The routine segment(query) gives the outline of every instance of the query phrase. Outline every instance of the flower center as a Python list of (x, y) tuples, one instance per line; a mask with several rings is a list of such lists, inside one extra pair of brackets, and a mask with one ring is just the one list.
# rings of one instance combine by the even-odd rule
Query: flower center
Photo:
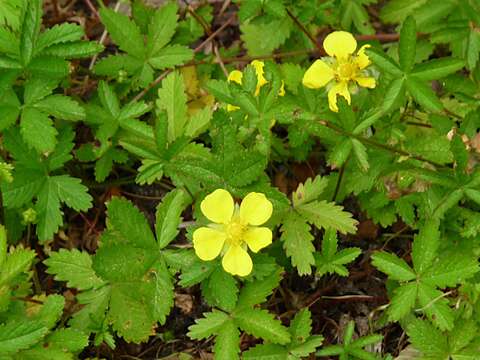
[(343, 62), (338, 64), (335, 73), (336, 77), (338, 81), (346, 81), (353, 80), (356, 74), (357, 70), (356, 65), (350, 62)]
[(227, 235), (227, 240), (225, 241), (231, 245), (240, 245), (243, 241), (243, 235), (246, 229), (246, 226), (239, 221), (240, 220), (232, 219), (233, 220), (229, 223), (225, 225), (225, 232)]

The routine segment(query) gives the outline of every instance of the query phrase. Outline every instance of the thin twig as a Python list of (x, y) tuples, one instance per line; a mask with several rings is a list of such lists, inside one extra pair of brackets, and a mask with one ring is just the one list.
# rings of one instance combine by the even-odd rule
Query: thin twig
[(286, 9), (287, 13), (297, 26), (309, 39), (317, 49), (320, 54), (324, 54), (325, 53), (323, 47), (319, 44), (317, 40), (304, 26), (289, 9)]

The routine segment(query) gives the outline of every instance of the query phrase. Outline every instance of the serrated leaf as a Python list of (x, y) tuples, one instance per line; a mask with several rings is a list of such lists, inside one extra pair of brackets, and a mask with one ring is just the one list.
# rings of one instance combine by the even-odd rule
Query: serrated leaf
[(44, 113), (31, 107), (27, 107), (22, 111), (20, 127), (22, 136), (25, 142), (36, 149), (39, 153), (47, 153), (51, 151), (55, 148), (56, 141), (56, 137), (58, 133), (53, 124), (52, 120)]
[(372, 255), (372, 264), (378, 269), (388, 275), (391, 279), (399, 281), (408, 281), (412, 280), (416, 278), (416, 274), (404, 260), (391, 253), (385, 252), (377, 252)]
[(4, 325), (0, 325), (0, 353), (6, 355), (12, 355), (21, 350), (26, 349), (40, 341), (46, 334), (49, 329), (38, 322), (30, 322), (16, 323), (12, 322)]
[(441, 359), (449, 355), (449, 348), (447, 340), (447, 337), (443, 336), (442, 332), (433, 326), (427, 321), (419, 319), (413, 319), (406, 328), (407, 333), (411, 342), (415, 348), (421, 351), (424, 356)]
[(16, 248), (14, 251), (6, 256), (6, 260), (4, 260), (0, 273), (0, 285), (8, 284), (11, 280), (21, 273), (27, 271), (36, 255), (34, 251), (20, 248)]
[(182, 220), (181, 214), (185, 207), (188, 201), (187, 194), (182, 190), (177, 189), (169, 193), (163, 198), (161, 203), (157, 206), (156, 215), (156, 222), (155, 229), (159, 248), (161, 249), (168, 245), (173, 240), (174, 240), (178, 233), (178, 226)]
[(41, 242), (42, 241), (50, 240), (57, 231), (59, 227), (63, 223), (62, 212), (60, 208), (60, 203), (56, 183), (47, 178), (42, 187), (37, 194), (38, 200), (34, 209), (38, 212), (39, 220), (37, 226), (37, 234)]
[(274, 319), (272, 314), (265, 310), (257, 309), (244, 309), (235, 312), (234, 317), (235, 323), (243, 330), (247, 333), (256, 337), (258, 337), (276, 344), (284, 344), (289, 343), (291, 338), (290, 334), (285, 327), (281, 325), (280, 321)]
[(241, 291), (239, 297), (237, 304), (237, 309), (246, 308), (259, 304), (265, 301), (268, 296), (272, 293), (273, 289), (277, 287), (281, 279), (281, 272), (278, 270), (272, 273), (268, 276), (261, 280), (258, 280), (254, 282), (250, 282), (245, 285)]
[(436, 59), (427, 61), (421, 64), (415, 66), (414, 70), (410, 74), (421, 80), (426, 81), (438, 80), (447, 76), (463, 68), (465, 64), (463, 60), (447, 57)]
[[(249, 55), (253, 56), (266, 55), (272, 53), (277, 48), (285, 42), (290, 35), (292, 27), (291, 20), (287, 17), (281, 20), (275, 20), (268, 23), (262, 23), (258, 24), (250, 23), (244, 23), (239, 27), (242, 33), (241, 37), (245, 44)], [(257, 40), (262, 39), (262, 42)]]
[(442, 288), (453, 287), (471, 277), (480, 270), (477, 259), (466, 255), (467, 254), (454, 253), (444, 257), (441, 259), (436, 261), (432, 264), (431, 268), (424, 272), (421, 279), (425, 283)]
[(295, 356), (302, 357), (310, 356), (308, 355), (315, 352), (317, 348), (321, 346), (324, 339), (323, 336), (317, 335), (316, 336), (312, 336), (303, 343), (295, 346), (290, 346), (290, 348), (289, 353)]
[(110, 36), (113, 40), (120, 48), (122, 50), (139, 58), (143, 58), (145, 54), (144, 40), (137, 25), (125, 15), (118, 13), (111, 9), (104, 7), (100, 11), (101, 20), (106, 27)]
[(243, 359), (248, 360), (287, 360), (289, 355), (287, 350), (283, 346), (275, 344), (261, 344), (249, 349), (245, 352), (243, 352)]
[(107, 228), (112, 231), (114, 231), (118, 239), (117, 241), (134, 244), (139, 247), (146, 249), (152, 249), (157, 248), (156, 242), (147, 220), (141, 212), (132, 203), (125, 199), (117, 197), (113, 197), (107, 205)]
[(85, 58), (90, 57), (100, 52), (104, 49), (103, 45), (94, 42), (86, 41), (79, 41), (71, 43), (64, 43), (53, 45), (45, 49), (42, 53), (42, 55), (47, 55), (60, 58), (66, 59)]
[(320, 229), (323, 228), (332, 228), (342, 233), (355, 233), (356, 229), (357, 221), (352, 218), (352, 214), (345, 211), (343, 211), (343, 207), (335, 204), (336, 203), (329, 203), (325, 201), (315, 201), (310, 203), (301, 205), (296, 209), (306, 220)]
[(328, 178), (317, 175), (312, 181), (312, 178), (308, 178), (304, 183), (300, 183), (296, 191), (292, 195), (292, 200), (294, 207), (301, 205), (301, 204), (310, 202), (317, 199), (323, 192), (326, 188), (328, 184)]
[(403, 72), (393, 60), (388, 56), (379, 50), (373, 49), (367, 49), (366, 52), (369, 57), (373, 63), (377, 66), (383, 71), (394, 76), (394, 77), (398, 78), (402, 76)]
[(310, 312), (306, 307), (298, 312), (292, 320), (290, 324), (289, 331), (292, 337), (292, 345), (304, 343), (310, 336), (312, 327), (312, 321)]
[(284, 220), (281, 229), (282, 234), (280, 238), (282, 242), (287, 256), (291, 257), (292, 265), (297, 268), (299, 275), (311, 274), (311, 267), (315, 262), (313, 255), (315, 248), (312, 243), (314, 238), (310, 232), (310, 227), (302, 217), (294, 213), (292, 213)]
[(232, 360), (239, 359), (238, 355), (240, 351), (240, 332), (237, 327), (233, 320), (229, 320), (224, 323), (217, 333), (214, 347), (215, 359), (224, 360)]
[(93, 198), (88, 194), (88, 189), (86, 186), (82, 185), (80, 179), (71, 177), (68, 175), (51, 176), (49, 180), (56, 188), (57, 195), (60, 201), (64, 202), (67, 206), (75, 210), (80, 211), (86, 211), (91, 207)]
[(157, 10), (151, 18), (148, 29), (147, 46), (147, 53), (150, 57), (156, 55), (158, 51), (164, 47), (171, 39), (177, 26), (177, 7), (175, 3), (171, 3), (163, 6)]
[(398, 321), (407, 315), (412, 310), (415, 305), (417, 297), (417, 283), (410, 283), (405, 285), (402, 285), (395, 289), (388, 309), (388, 316), (391, 321)]
[(186, 103), (187, 101), (183, 79), (182, 75), (178, 72), (173, 72), (163, 80), (162, 87), (158, 92), (159, 98), (157, 101), (157, 107), (162, 110), (166, 110), (168, 117), (168, 141), (172, 142), (183, 134), (185, 125), (187, 121), (187, 108)]
[(217, 268), (212, 272), (207, 281), (202, 283), (202, 292), (210, 304), (226, 311), (231, 311), (234, 309), (237, 302), (238, 295), (238, 291), (237, 283), (234, 277), (224, 271), (221, 267), (217, 266)]
[(65, 352), (69, 351), (74, 352), (80, 351), (88, 345), (88, 336), (82, 332), (75, 329), (69, 328), (62, 328), (54, 332), (46, 337), (45, 342), (53, 347), (57, 347)]
[(20, 40), (20, 57), (23, 65), (27, 65), (31, 60), (33, 56), (35, 47), (38, 39), (38, 35), (40, 30), (42, 13), (42, 0), (32, 0), (26, 2), (26, 7), (22, 25)]
[(453, 328), (454, 314), (448, 304), (448, 300), (444, 297), (444, 293), (424, 283), (420, 282), (418, 285), (418, 301), (421, 309), (436, 326), (442, 330), (449, 330)]
[(204, 317), (199, 319), (195, 319), (195, 324), (190, 326), (189, 329), (188, 335), (191, 339), (198, 340), (204, 339), (214, 334), (217, 334), (219, 330), (226, 322), (230, 320), (229, 316), (223, 312), (214, 310), (214, 311), (207, 313), (203, 313)]
[(439, 225), (439, 221), (435, 219), (427, 219), (414, 239), (412, 249), (412, 260), (415, 271), (420, 274), (426, 270), (432, 263), (437, 255), (437, 251), (439, 246), (440, 236)]
[(401, 67), (403, 71), (408, 73), (412, 69), (415, 62), (416, 44), (416, 23), (413, 17), (409, 16), (403, 22), (400, 34), (399, 47), (399, 62)]
[(422, 106), (427, 110), (435, 112), (440, 112), (443, 108), (442, 104), (435, 94), (432, 89), (423, 83), (423, 82), (412, 75), (406, 78), (406, 86), (408, 91), (412, 95), (416, 102)]
[(161, 325), (165, 324), (167, 317), (171, 310), (174, 304), (174, 299), (175, 295), (174, 290), (174, 285), (169, 270), (163, 261), (158, 261), (149, 272), (149, 274), (155, 284), (154, 297), (152, 304), (153, 310), (153, 316)]
[(154, 69), (161, 70), (168, 68), (172, 68), (178, 65), (185, 64), (187, 61), (192, 60), (194, 54), (192, 50), (185, 46), (176, 44), (167, 46), (157, 52), (154, 57), (151, 57), (148, 61)]
[(89, 254), (85, 252), (81, 252), (77, 249), (68, 250), (64, 249), (60, 249), (59, 252), (52, 253), (44, 262), (48, 267), (47, 272), (50, 274), (54, 274), (57, 281), (66, 281), (69, 288), (76, 288), (80, 290), (85, 290), (91, 288), (96, 288), (100, 286), (104, 283), (95, 273), (92, 267), (92, 260)]
[(424, 4), (428, 0), (392, 0), (382, 8), (380, 15), (381, 19), (385, 22), (390, 23), (397, 23), (402, 21), (417, 8)]
[(65, 23), (61, 24), (58, 24), (46, 30), (39, 36), (38, 41), (36, 48), (37, 53), (42, 51), (45, 48), (55, 44), (76, 41), (80, 40), (84, 35), (84, 30), (80, 25), (71, 23)]

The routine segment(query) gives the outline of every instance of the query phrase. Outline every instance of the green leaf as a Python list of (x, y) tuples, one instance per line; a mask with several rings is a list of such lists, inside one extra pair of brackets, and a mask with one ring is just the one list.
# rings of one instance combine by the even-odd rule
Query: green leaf
[(404, 73), (392, 59), (380, 50), (368, 48), (366, 52), (372, 62), (377, 66), (383, 71), (394, 76), (396, 78), (402, 77)]
[(443, 110), (443, 106), (431, 88), (426, 85), (420, 80), (413, 76), (409, 76), (406, 80), (406, 85), (407, 89), (414, 99), (419, 104), (427, 110), (435, 112), (439, 112)]
[(406, 86), (405, 85), (405, 80), (403, 77), (394, 80), (390, 83), (386, 91), (385, 96), (382, 102), (382, 111), (387, 113), (396, 109), (401, 106), (401, 102), (404, 98), (405, 90)]
[(237, 304), (237, 309), (248, 308), (256, 305), (266, 301), (266, 298), (272, 293), (273, 289), (277, 287), (281, 279), (281, 274), (280, 269), (272, 273), (268, 276), (263, 279), (252, 282), (247, 283), (243, 288), (240, 293), (239, 298)]
[(63, 43), (71, 42), (81, 40), (84, 35), (84, 30), (80, 25), (71, 23), (62, 23), (64, 24), (59, 24), (47, 29), (39, 36), (38, 41), (36, 48), (37, 53), (48, 47), (56, 44)]
[(372, 255), (372, 264), (378, 269), (388, 275), (391, 279), (399, 281), (408, 281), (412, 280), (416, 278), (416, 274), (408, 265), (404, 260), (400, 258), (393, 254), (381, 251), (383, 252), (377, 252)]
[(144, 39), (137, 25), (125, 15), (120, 14), (109, 8), (103, 7), (100, 11), (101, 19), (113, 41), (118, 45), (120, 49), (138, 58), (144, 58), (145, 52)]
[(410, 284), (402, 285), (395, 289), (388, 309), (388, 314), (389, 320), (394, 321), (398, 321), (408, 315), (415, 305), (417, 297), (417, 283), (408, 283)]
[(321, 346), (324, 339), (323, 336), (318, 335), (316, 336), (312, 336), (307, 340), (303, 343), (295, 346), (294, 347), (290, 346), (290, 354), (291, 354), (298, 357), (306, 357), (315, 352), (317, 348)]
[(291, 335), (292, 339), (292, 345), (304, 343), (310, 336), (312, 327), (312, 321), (310, 312), (306, 307), (298, 312), (292, 320), (290, 324), (289, 331)]
[(8, 285), (10, 281), (23, 272), (25, 272), (29, 269), (32, 262), (36, 255), (34, 251), (20, 248), (16, 248), (13, 252), (9, 253), (6, 257), (6, 259), (3, 263), (0, 273), (0, 285)]
[(84, 290), (92, 288), (96, 288), (104, 284), (104, 283), (95, 273), (92, 267), (92, 260), (89, 254), (85, 252), (81, 252), (77, 249), (68, 250), (64, 249), (60, 249), (59, 252), (55, 252), (50, 255), (48, 259), (44, 261), (44, 264), (48, 266), (47, 273), (55, 275), (55, 280), (60, 281), (66, 281), (68, 287), (80, 290)]
[(25, 142), (36, 149), (39, 153), (47, 153), (54, 150), (56, 143), (56, 136), (58, 133), (53, 124), (52, 120), (44, 113), (31, 107), (25, 107), (21, 116), (20, 131)]
[(191, 138), (195, 138), (207, 129), (212, 117), (212, 109), (206, 107), (200, 110), (193, 114), (186, 125), (185, 130), (185, 135)]
[(186, 206), (188, 199), (187, 195), (183, 190), (177, 189), (169, 193), (163, 198), (161, 203), (157, 206), (156, 217), (156, 223), (155, 227), (158, 245), (160, 249), (161, 249), (168, 245), (177, 235), (179, 231), (178, 227), (182, 219), (181, 214)]
[(476, 274), (479, 270), (478, 262), (476, 258), (459, 253), (453, 253), (446, 256), (434, 263), (431, 268), (424, 272), (421, 279), (425, 283), (442, 288), (450, 287), (454, 287)]
[(435, 219), (427, 219), (424, 224), (420, 229), (419, 233), (415, 236), (412, 248), (412, 256), (413, 266), (416, 272), (419, 274), (423, 273), (433, 262), (437, 254), (440, 238), (439, 221)]
[(152, 269), (150, 269), (148, 274), (150, 278), (154, 283), (154, 298), (152, 303), (153, 311), (153, 317), (163, 325), (166, 321), (169, 314), (174, 304), (175, 293), (174, 292), (174, 285), (169, 271), (164, 261), (162, 260), (156, 262)]
[(62, 212), (60, 209), (60, 200), (58, 196), (56, 183), (47, 178), (42, 187), (37, 195), (38, 199), (35, 208), (38, 214), (39, 219), (37, 226), (37, 234), (41, 242), (42, 241), (50, 240), (57, 231), (59, 227), (63, 223)]
[(56, 187), (57, 197), (69, 207), (77, 211), (86, 211), (91, 207), (93, 198), (88, 194), (88, 189), (86, 186), (82, 185), (80, 179), (74, 178), (67, 175), (61, 175), (57, 176), (49, 177), (49, 181)]
[(412, 319), (406, 328), (407, 333), (410, 341), (415, 348), (421, 351), (423, 356), (427, 356), (433, 359), (443, 359), (450, 355), (448, 342), (447, 338), (437, 328), (433, 326), (427, 321), (419, 319)]
[(237, 327), (233, 320), (229, 320), (224, 323), (217, 333), (214, 347), (215, 359), (224, 360), (232, 360), (239, 359), (238, 355), (240, 351), (240, 332)]
[(442, 330), (449, 330), (453, 328), (454, 314), (448, 304), (448, 300), (444, 297), (444, 293), (424, 283), (420, 282), (418, 285), (418, 301), (421, 308), (433, 323)]
[(317, 199), (323, 193), (326, 188), (328, 184), (328, 178), (318, 175), (314, 179), (308, 178), (304, 183), (300, 183), (296, 191), (292, 195), (292, 200), (294, 207), (310, 202)]
[(245, 352), (243, 352), (243, 359), (248, 360), (287, 360), (289, 355), (287, 350), (283, 346), (275, 344), (261, 344), (249, 349)]
[(57, 348), (57, 347), (65, 352), (69, 351), (74, 352), (80, 351), (86, 347), (89, 343), (87, 335), (75, 329), (69, 328), (62, 328), (54, 332), (46, 337), (45, 342), (49, 344), (53, 347)]
[(402, 21), (417, 8), (423, 5), (427, 0), (390, 0), (382, 9), (380, 13), (381, 20), (388, 23), (397, 23)]
[(409, 15), (403, 23), (400, 34), (399, 47), (399, 62), (401, 67), (404, 72), (408, 73), (412, 69), (415, 62), (416, 48), (416, 23), (413, 17)]
[(194, 54), (192, 50), (185, 46), (176, 44), (174, 45), (167, 46), (160, 50), (152, 57), (148, 61), (150, 65), (154, 68), (158, 70), (162, 70), (168, 68), (172, 68), (176, 66), (184, 64), (188, 61), (192, 60)]
[(40, 322), (25, 322), (21, 323), (11, 322), (11, 323), (0, 325), (0, 353), (4, 355), (12, 355), (21, 350), (26, 349), (37, 343), (45, 336), (48, 331), (48, 328), (43, 326)]
[(352, 218), (352, 214), (344, 211), (342, 206), (337, 205), (334, 203), (329, 203), (325, 201), (315, 201), (310, 203), (301, 205), (296, 209), (306, 220), (320, 229), (323, 228), (333, 228), (342, 233), (355, 233), (356, 229), (357, 221)]
[[(242, 33), (241, 38), (244, 42), (245, 46), (248, 50), (248, 54), (252, 56), (267, 55), (271, 53), (286, 41), (286, 40), (290, 35), (292, 28), (292, 21), (286, 16), (283, 20), (276, 20), (266, 23), (255, 24), (250, 22), (244, 23), (239, 27)], [(262, 38), (262, 42), (258, 40)]]
[(217, 334), (226, 322), (230, 322), (230, 317), (223, 312), (214, 310), (208, 313), (204, 313), (204, 318), (198, 319), (195, 320), (195, 324), (188, 327), (189, 331), (187, 335), (192, 339), (197, 340), (205, 339), (212, 335)]
[(438, 80), (458, 71), (463, 68), (465, 64), (463, 60), (452, 58), (446, 57), (442, 57), (444, 58), (434, 59), (415, 66), (410, 75), (423, 81), (427, 81)]
[(168, 117), (168, 141), (172, 142), (183, 134), (185, 125), (187, 121), (187, 107), (186, 103), (187, 101), (183, 77), (179, 72), (174, 72), (170, 74), (163, 80), (162, 87), (158, 92), (159, 98), (157, 101), (157, 107), (161, 110), (166, 110)]
[(353, 147), (353, 152), (355, 155), (355, 157), (359, 166), (363, 171), (367, 171), (369, 168), (367, 149), (366, 148), (359, 140), (355, 139), (351, 139), (351, 140)]
[(21, 31), (20, 44), (20, 57), (23, 65), (29, 64), (33, 56), (36, 45), (41, 24), (42, 8), (42, 0), (32, 0), (26, 2), (26, 8)]
[(153, 56), (171, 40), (177, 26), (177, 18), (178, 20), (177, 11), (178, 9), (176, 4), (172, 3), (163, 6), (157, 10), (155, 12), (151, 19), (148, 29), (147, 44), (147, 53), (149, 57)]
[(282, 234), (280, 238), (282, 242), (287, 256), (291, 257), (292, 265), (297, 268), (299, 275), (311, 274), (311, 267), (315, 262), (313, 255), (315, 248), (312, 243), (314, 238), (310, 232), (310, 227), (302, 217), (295, 213), (290, 213), (283, 222), (281, 229)]
[(338, 168), (342, 166), (346, 161), (350, 154), (352, 150), (353, 145), (350, 139), (346, 138), (342, 138), (342, 140), (337, 143), (330, 151), (328, 158), (328, 164), (334, 168)]
[(234, 319), (237, 325), (248, 334), (258, 337), (276, 344), (284, 344), (289, 343), (291, 338), (290, 334), (286, 328), (282, 326), (279, 320), (274, 319), (273, 315), (264, 310), (258, 309), (243, 309), (235, 312)]
[(207, 281), (202, 283), (202, 293), (210, 304), (226, 311), (231, 311), (234, 309), (237, 302), (238, 295), (238, 291), (237, 283), (234, 277), (224, 271), (223, 267), (217, 266), (217, 268), (212, 272)]
[(78, 103), (67, 96), (59, 95), (54, 95), (44, 98), (46, 99), (41, 100), (34, 105), (35, 108), (45, 113), (55, 117), (59, 119), (76, 121), (79, 120), (83, 120), (85, 117), (85, 111)]
[(144, 215), (129, 201), (125, 199), (117, 197), (113, 197), (107, 205), (107, 229), (115, 233), (118, 241), (129, 244), (133, 244), (137, 247), (145, 249), (157, 249), (157, 244), (149, 225)]
[(100, 52), (104, 49), (103, 45), (94, 42), (84, 41), (77, 41), (79, 42), (57, 44), (49, 47), (42, 52), (42, 54), (65, 59), (85, 58), (90, 57)]

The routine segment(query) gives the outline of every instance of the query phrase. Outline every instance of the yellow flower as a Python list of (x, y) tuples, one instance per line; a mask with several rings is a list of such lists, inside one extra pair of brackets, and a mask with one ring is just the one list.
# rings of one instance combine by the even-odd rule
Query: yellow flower
[(201, 211), (212, 223), (205, 227), (198, 228), (193, 234), (193, 243), (195, 251), (198, 257), (205, 261), (213, 260), (221, 253), (223, 254), (222, 265), (227, 272), (233, 275), (246, 276), (252, 271), (253, 263), (247, 251), (247, 247), (255, 253), (272, 243), (272, 233), (269, 228), (259, 226), (266, 222), (271, 216), (273, 209), (272, 203), (268, 200), (264, 194), (252, 192), (245, 197), (239, 207), (234, 201), (229, 192), (223, 189), (218, 189), (205, 197), (201, 204)]
[(336, 31), (329, 34), (324, 40), (323, 45), (326, 52), (330, 57), (323, 60), (316, 60), (305, 73), (302, 81), (305, 87), (315, 89), (320, 88), (328, 85), (328, 96), (329, 106), (332, 111), (338, 112), (337, 99), (337, 95), (343, 96), (350, 105), (351, 102), (349, 87), (350, 83), (357, 84), (362, 87), (373, 88), (377, 85), (374, 77), (370, 77), (366, 69), (371, 63), (364, 50), (371, 45), (364, 45), (354, 54), (358, 44), (352, 34), (344, 31)]
[[(254, 67), (257, 77), (257, 83), (255, 93), (255, 97), (259, 94), (261, 87), (268, 83), (264, 76), (264, 61), (254, 60), (250, 64)], [(238, 70), (234, 70), (230, 72), (230, 73), (227, 79), (228, 82), (234, 82), (242, 86), (243, 73)], [(227, 103), (227, 111), (234, 111), (240, 108), (238, 107)], [(282, 80), (281, 88), (278, 93), (279, 96), (285, 96), (284, 84)]]

